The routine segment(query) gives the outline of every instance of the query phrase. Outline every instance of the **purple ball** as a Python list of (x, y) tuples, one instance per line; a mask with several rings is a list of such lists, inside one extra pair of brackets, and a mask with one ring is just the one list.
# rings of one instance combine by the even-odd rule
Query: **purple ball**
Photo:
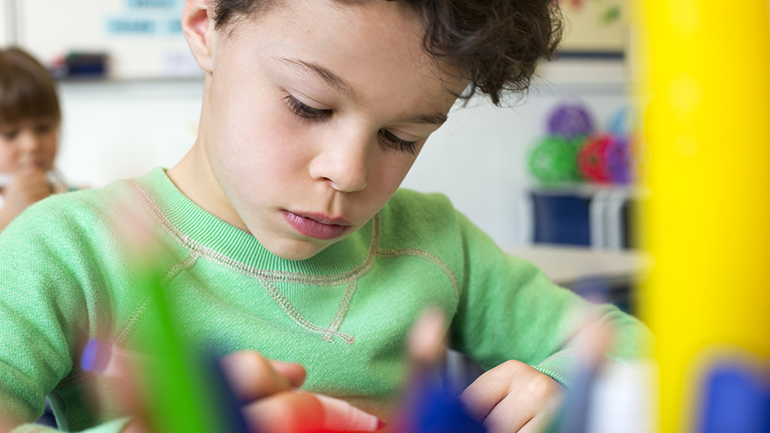
[(606, 159), (608, 172), (612, 181), (618, 184), (628, 184), (631, 180), (631, 155), (629, 143), (627, 139), (621, 136), (614, 135), (606, 150)]
[(548, 131), (550, 134), (557, 135), (570, 139), (590, 135), (594, 130), (594, 122), (587, 108), (581, 104), (571, 103), (573, 104), (561, 104), (554, 109), (549, 118), (548, 123)]

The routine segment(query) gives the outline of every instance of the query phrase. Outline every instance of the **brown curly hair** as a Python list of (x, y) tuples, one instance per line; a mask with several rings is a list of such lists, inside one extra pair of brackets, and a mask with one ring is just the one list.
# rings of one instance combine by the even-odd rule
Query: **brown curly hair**
[[(562, 34), (562, 19), (557, 3), (553, 0), (387, 0), (403, 2), (423, 17), (426, 29), (423, 39), (424, 49), (435, 59), (441, 60), (463, 72), (470, 85), (465, 94), (459, 96), (467, 100), (478, 92), (488, 95), (494, 104), (499, 105), (504, 94), (508, 92), (527, 92), (538, 61), (542, 58), (552, 59)], [(248, 16), (276, 5), (282, 0), (212, 0), (216, 29), (225, 26), (236, 18)]]
[(54, 81), (45, 67), (28, 53), (18, 48), (0, 49), (0, 123), (7, 123), (11, 124), (26, 120), (40, 118), (51, 118), (57, 121), (61, 121), (61, 111)]

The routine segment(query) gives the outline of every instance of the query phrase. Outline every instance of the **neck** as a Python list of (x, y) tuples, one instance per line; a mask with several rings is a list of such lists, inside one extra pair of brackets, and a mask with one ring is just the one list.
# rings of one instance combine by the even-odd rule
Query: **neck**
[(197, 205), (222, 220), (244, 231), (250, 232), (225, 195), (216, 178), (207, 157), (205, 147), (200, 136), (195, 144), (180, 162), (167, 172), (169, 178), (181, 192)]

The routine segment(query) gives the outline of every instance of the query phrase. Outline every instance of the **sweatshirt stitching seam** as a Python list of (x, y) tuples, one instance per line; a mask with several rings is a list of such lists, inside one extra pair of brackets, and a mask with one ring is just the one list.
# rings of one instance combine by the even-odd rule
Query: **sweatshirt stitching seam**
[(459, 289), (457, 281), (451, 269), (439, 258), (435, 255), (425, 250), (414, 248), (403, 248), (405, 249), (385, 250), (380, 250), (376, 252), (379, 257), (387, 257), (392, 258), (404, 256), (415, 256), (429, 261), (435, 265), (446, 274), (450, 281), (454, 291), (455, 297), (459, 302)]
[[(139, 305), (123, 327), (117, 337), (115, 342), (122, 348), (131, 337), (146, 313), (151, 299), (151, 295), (146, 295), (142, 300)], [(169, 267), (162, 279), (161, 283), (161, 287), (167, 287), (171, 281), (184, 271), (191, 269), (197, 262), (198, 256), (191, 250), (188, 255), (184, 260)]]
[[(357, 286), (356, 280), (370, 271), (378, 254), (380, 242), (380, 213), (376, 214), (373, 220), (367, 257), (363, 263), (346, 272), (331, 276), (308, 275), (289, 272), (280, 272), (258, 269), (233, 259), (202, 245), (185, 234), (173, 225), (136, 181), (131, 181), (132, 186), (136, 189), (142, 202), (160, 226), (175, 240), (190, 252), (190, 257), (201, 257), (239, 273), (258, 280), (269, 295), (290, 318), (305, 329), (322, 334), (322, 338), (330, 343), (336, 334), (350, 345), (355, 341), (355, 336), (338, 331), (348, 311)], [(301, 315), (280, 290), (275, 286), (274, 282), (282, 282), (320, 286), (337, 286), (343, 284), (347, 286), (339, 307), (329, 327), (323, 328), (314, 324)], [(167, 272), (166, 277), (172, 273), (172, 267)], [(178, 271), (168, 281), (177, 275)]]
[(124, 325), (118, 333), (116, 337), (116, 342), (118, 346), (123, 347), (135, 330), (139, 323), (146, 313), (150, 300), (150, 296), (148, 295), (143, 297), (138, 306), (134, 310)]
[(141, 187), (134, 181), (130, 181), (140, 194), (143, 202), (161, 227), (180, 244), (190, 251), (204, 258), (247, 276), (254, 278), (280, 282), (321, 286), (334, 286), (345, 284), (351, 280), (359, 278), (370, 271), (379, 250), (380, 238), (380, 214), (375, 215), (373, 221), (368, 252), (365, 261), (351, 270), (335, 275), (328, 276), (312, 275), (281, 271), (273, 271), (257, 268), (235, 260), (199, 243), (180, 231), (177, 227), (173, 225)]
[[(275, 285), (273, 281), (265, 280), (259, 280), (270, 296), (275, 301), (285, 314), (302, 327), (308, 330), (316, 333), (323, 334), (323, 339), (328, 342), (331, 342), (334, 335), (338, 336), (351, 345), (355, 341), (355, 337), (349, 334), (338, 332), (332, 329), (332, 325), (328, 328), (323, 328), (311, 322), (299, 313), (296, 309), (280, 290)], [(339, 309), (343, 309), (345, 299), (344, 297)]]
[[(357, 288), (357, 280), (352, 280), (348, 282), (345, 293), (342, 299), (337, 312), (323, 337), (325, 341), (331, 342), (334, 335), (337, 335), (341, 337), (348, 334), (338, 332), (349, 310), (351, 302)], [(349, 345), (353, 343), (356, 337), (351, 336), (351, 340), (347, 341)]]
[[(138, 305), (131, 314), (115, 338), (115, 343), (120, 347), (124, 347), (127, 342), (131, 337), (146, 314), (151, 299), (151, 295), (146, 295), (141, 300)], [(171, 266), (166, 272), (161, 282), (161, 287), (165, 287), (183, 271), (191, 269), (197, 262), (198, 257), (194, 252), (190, 252), (190, 254), (182, 261)], [(82, 371), (76, 371), (58, 384), (56, 389), (64, 389), (82, 382), (94, 376)]]

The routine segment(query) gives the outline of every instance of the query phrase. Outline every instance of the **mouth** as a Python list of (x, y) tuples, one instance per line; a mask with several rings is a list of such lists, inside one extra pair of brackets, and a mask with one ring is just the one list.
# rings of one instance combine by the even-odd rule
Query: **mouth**
[(286, 221), (302, 235), (322, 240), (327, 240), (337, 238), (343, 235), (353, 225), (343, 218), (333, 218), (322, 214), (308, 213), (301, 213), (301, 214), (283, 210), (282, 212)]
[(19, 162), (19, 165), (23, 167), (33, 167), (37, 168), (42, 169), (44, 165), (42, 160), (37, 158), (29, 158), (23, 160)]

